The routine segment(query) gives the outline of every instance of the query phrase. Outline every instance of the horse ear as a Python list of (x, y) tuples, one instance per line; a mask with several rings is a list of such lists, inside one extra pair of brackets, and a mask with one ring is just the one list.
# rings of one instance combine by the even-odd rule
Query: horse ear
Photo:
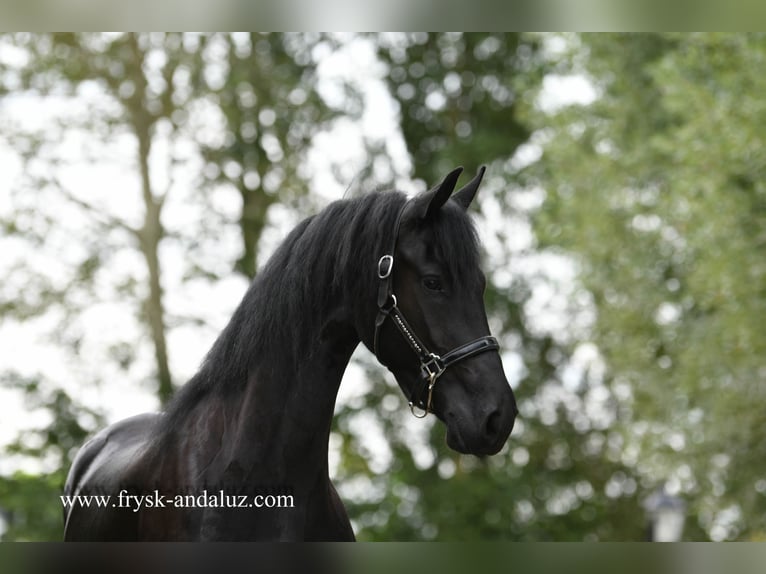
[(421, 219), (426, 219), (432, 216), (446, 203), (453, 191), (463, 168), (459, 167), (449, 173), (440, 184), (417, 197), (415, 201), (416, 213)]
[(481, 166), (476, 176), (466, 185), (453, 195), (453, 199), (466, 210), (467, 210), (477, 191), (486, 170), (485, 166)]

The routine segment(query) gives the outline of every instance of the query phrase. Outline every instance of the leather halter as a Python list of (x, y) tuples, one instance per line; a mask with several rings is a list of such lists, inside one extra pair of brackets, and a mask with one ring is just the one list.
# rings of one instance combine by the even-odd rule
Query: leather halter
[[(421, 380), (419, 384), (414, 385), (410, 392), (409, 404), (412, 414), (418, 418), (424, 418), (431, 410), (433, 389), (438, 379), (451, 365), (483, 352), (500, 349), (497, 340), (491, 336), (484, 336), (469, 342), (441, 355), (431, 352), (416, 334), (405, 318), (398, 306), (392, 287), (395, 249), (403, 213), (409, 202), (405, 202), (398, 215), (395, 224), (391, 249), (378, 260), (377, 269), (379, 284), (377, 299), (378, 312), (375, 320), (374, 343), (374, 352), (379, 361), (384, 364), (379, 355), (379, 332), (382, 326), (389, 317), (412, 349), (417, 355), (420, 362)], [(423, 413), (418, 415), (416, 408)]]

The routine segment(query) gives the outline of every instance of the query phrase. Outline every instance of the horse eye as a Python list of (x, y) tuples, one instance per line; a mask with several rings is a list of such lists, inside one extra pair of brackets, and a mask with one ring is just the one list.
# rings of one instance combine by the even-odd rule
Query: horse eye
[(442, 291), (442, 284), (439, 278), (435, 277), (426, 277), (423, 281), (423, 285), (428, 289), (434, 291)]

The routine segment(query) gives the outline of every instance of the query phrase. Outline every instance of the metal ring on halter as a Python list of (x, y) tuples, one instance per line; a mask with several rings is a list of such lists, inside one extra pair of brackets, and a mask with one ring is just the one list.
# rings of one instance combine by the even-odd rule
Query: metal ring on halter
[(420, 419), (420, 418), (424, 418), (429, 414), (429, 410), (427, 409), (422, 410), (422, 414), (418, 414), (418, 413), (415, 408), (420, 408), (415, 406), (413, 402), (408, 402), (412, 415)]
[(417, 418), (424, 418), (431, 412), (432, 392), (439, 375), (435, 373), (431, 373), (429, 377), (428, 393), (426, 405), (426, 409), (421, 409), (422, 414), (418, 414), (415, 409), (420, 407), (416, 407), (414, 403), (411, 401), (408, 403), (412, 414)]
[(385, 304), (381, 308), (382, 311), (388, 312), (392, 310), (393, 308), (397, 306), (397, 301), (396, 296), (392, 293), (391, 293)]
[[(388, 278), (391, 274), (393, 269), (393, 264), (394, 260), (392, 255), (384, 255), (379, 259), (378, 266), (378, 275), (379, 279), (384, 279)], [(387, 266), (384, 271), (384, 266), (387, 262)]]

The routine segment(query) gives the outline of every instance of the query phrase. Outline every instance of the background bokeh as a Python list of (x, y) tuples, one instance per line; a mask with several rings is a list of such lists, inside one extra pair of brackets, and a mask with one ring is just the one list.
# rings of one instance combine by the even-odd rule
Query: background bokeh
[(59, 493), (71, 458), (90, 432), (125, 415), (158, 408), (193, 372), (263, 262), (293, 224), (336, 199), (388, 186), (414, 194), (457, 165), (489, 168), (473, 214), (483, 241), (490, 325), (502, 343), (504, 367), (518, 398), (521, 417), (502, 453), (489, 459), (460, 455), (446, 448), (442, 424), (412, 419), (394, 382), (364, 349), (357, 353), (341, 388), (330, 445), (331, 472), (361, 540), (646, 540), (645, 500), (660, 488), (686, 502), (685, 540), (757, 540), (766, 537), (766, 329), (766, 97), (766, 36), (759, 34), (539, 34), (527, 33), (275, 34), (4, 34), (0, 36), (0, 345), (0, 528), (4, 540), (57, 540), (62, 533)]

